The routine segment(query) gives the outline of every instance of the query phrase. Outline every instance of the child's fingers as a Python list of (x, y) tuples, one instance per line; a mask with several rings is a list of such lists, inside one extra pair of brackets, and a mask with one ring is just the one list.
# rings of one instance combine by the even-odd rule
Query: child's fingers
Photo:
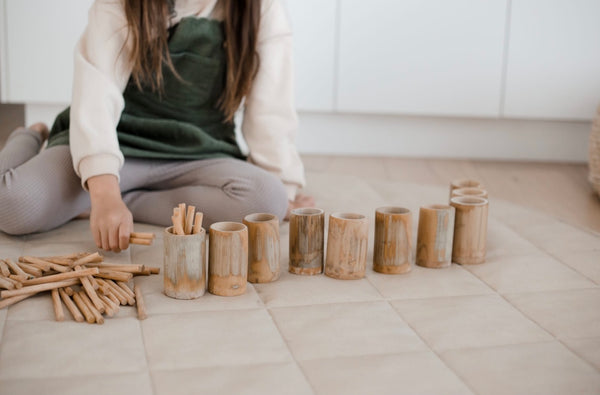
[(105, 228), (100, 230), (102, 243), (102, 248), (107, 251), (110, 250), (109, 236), (109, 232), (108, 229)]
[(120, 252), (119, 243), (120, 245), (119, 236), (119, 224), (116, 224), (118, 225), (112, 227), (109, 232), (109, 237), (110, 249), (114, 252)]
[(131, 235), (130, 227), (128, 223), (121, 223), (119, 227), (118, 234), (119, 232), (118, 240), (119, 238), (119, 247), (122, 251), (123, 250), (127, 249), (129, 247), (129, 243), (130, 233)]

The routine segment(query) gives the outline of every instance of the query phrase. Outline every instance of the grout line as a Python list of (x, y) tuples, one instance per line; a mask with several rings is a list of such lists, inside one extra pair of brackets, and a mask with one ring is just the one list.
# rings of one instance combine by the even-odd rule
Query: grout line
[[(143, 345), (146, 364), (146, 372), (148, 373), (150, 380), (150, 384), (152, 389), (152, 393), (155, 395), (157, 394), (157, 390), (156, 387), (152, 370), (150, 367), (147, 350), (142, 323), (137, 317), (131, 317), (136, 319), (138, 323), (141, 336), (141, 340)], [(151, 316), (147, 317), (150, 318)]]
[(505, 22), (505, 33), (503, 51), (502, 67), (501, 74), (501, 78), (499, 112), (499, 117), (502, 118), (504, 117), (506, 94), (507, 68), (508, 70), (508, 54), (510, 47), (510, 27), (512, 7), (512, 0), (507, 0)]
[[(560, 343), (578, 358), (582, 360), (592, 367), (594, 369), (600, 372), (600, 366), (597, 366), (592, 363), (582, 356), (575, 350), (571, 348), (568, 344), (561, 340), (559, 340)], [(592, 337), (590, 338), (583, 338), (573, 339), (571, 340), (590, 339), (598, 339), (598, 337)]]

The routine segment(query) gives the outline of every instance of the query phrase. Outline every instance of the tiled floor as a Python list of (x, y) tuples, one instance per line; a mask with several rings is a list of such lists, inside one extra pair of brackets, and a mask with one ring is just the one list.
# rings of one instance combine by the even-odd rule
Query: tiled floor
[[(287, 273), (288, 224), (281, 225), (283, 270), (280, 280), (271, 284), (250, 285), (244, 296), (226, 298), (207, 294), (194, 301), (173, 300), (162, 294), (162, 276), (138, 277), (134, 280), (143, 288), (149, 318), (138, 322), (133, 307), (123, 307), (115, 318), (107, 318), (104, 325), (54, 321), (50, 298), (46, 293), (0, 311), (0, 393), (13, 395), (37, 393), (54, 394), (345, 394), (600, 394), (600, 236), (548, 216), (491, 197), (487, 263), (478, 266), (429, 269), (417, 267), (406, 275), (381, 275), (369, 269), (365, 280), (341, 281), (322, 276), (304, 277)], [(326, 212), (346, 210), (367, 214), (372, 222), (376, 206), (398, 204), (412, 209), (415, 228), (419, 205), (447, 200), (447, 189), (371, 177), (371, 169), (333, 176), (318, 172), (318, 162), (308, 165), (309, 191)], [(88, 221), (74, 221), (52, 232), (16, 238), (0, 234), (0, 256), (15, 258), (22, 254), (43, 255), (94, 249), (88, 231)], [(138, 223), (137, 231), (153, 231), (159, 236), (152, 247), (135, 246), (120, 254), (106, 254), (106, 261), (162, 266), (162, 229)]]

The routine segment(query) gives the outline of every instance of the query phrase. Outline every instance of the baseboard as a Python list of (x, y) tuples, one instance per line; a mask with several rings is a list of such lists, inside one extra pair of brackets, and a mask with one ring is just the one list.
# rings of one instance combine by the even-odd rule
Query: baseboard
[[(453, 158), (587, 162), (588, 144), (591, 122), (572, 122), (525, 120), (395, 116), (317, 113), (300, 112), (300, 128), (296, 139), (300, 153), (315, 154), (389, 156)], [(51, 125), (55, 117), (68, 105), (26, 104), (25, 109), (26, 124), (42, 121)]]

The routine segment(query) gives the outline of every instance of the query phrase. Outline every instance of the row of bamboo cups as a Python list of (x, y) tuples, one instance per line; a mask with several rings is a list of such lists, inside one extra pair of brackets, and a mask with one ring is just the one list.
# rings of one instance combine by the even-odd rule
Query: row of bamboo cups
[[(247, 215), (242, 222), (219, 222), (209, 226), (208, 249), (208, 283), (206, 279), (206, 231), (188, 235), (175, 235), (171, 226), (165, 230), (164, 245), (164, 290), (166, 295), (179, 299), (194, 299), (203, 295), (207, 287), (210, 293), (223, 296), (244, 295), (247, 281), (253, 283), (268, 283), (278, 279), (280, 272), (280, 251), (279, 220), (275, 215), (264, 213)], [(442, 268), (450, 266), (452, 262), (463, 264), (477, 264), (485, 261), (488, 206), (487, 193), (477, 181), (464, 180), (451, 183), (450, 205), (429, 205), (420, 207), (419, 215), (415, 264), (430, 268)], [(325, 215), (323, 210), (316, 208), (293, 209), (290, 216), (289, 255), (289, 272), (301, 275), (315, 275), (323, 273), (329, 277), (346, 280), (363, 278), (366, 274), (369, 229), (368, 220), (364, 215), (353, 213), (335, 213), (329, 215), (327, 245), (325, 251)], [(412, 212), (403, 207), (381, 207), (375, 211), (375, 234), (373, 258), (373, 270), (387, 274), (408, 273), (412, 267)]]

